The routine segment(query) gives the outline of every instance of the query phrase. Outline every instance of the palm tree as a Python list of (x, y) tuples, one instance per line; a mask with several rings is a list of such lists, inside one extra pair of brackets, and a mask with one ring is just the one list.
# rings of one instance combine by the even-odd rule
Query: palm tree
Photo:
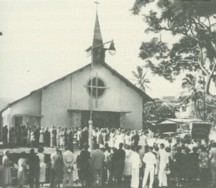
[(194, 75), (190, 74), (186, 74), (185, 78), (182, 79), (182, 88), (184, 88), (188, 90), (188, 94), (182, 97), (181, 95), (182, 102), (187, 104), (191, 102), (195, 103), (194, 104), (194, 109), (197, 117), (202, 117), (201, 113), (203, 110), (203, 97), (203, 91), (198, 90), (197, 87), (197, 83), (199, 83), (197, 79)]
[(144, 70), (141, 66), (137, 66), (137, 68), (136, 72), (134, 71), (132, 71), (132, 73), (135, 79), (135, 85), (139, 87), (139, 88), (145, 92), (147, 87), (149, 90), (150, 88), (146, 85), (150, 83), (150, 80), (146, 78), (147, 70), (145, 73)]
[(195, 77), (191, 74), (186, 74), (186, 77), (182, 79), (182, 88), (186, 88), (190, 91), (192, 91), (196, 90), (196, 77)]

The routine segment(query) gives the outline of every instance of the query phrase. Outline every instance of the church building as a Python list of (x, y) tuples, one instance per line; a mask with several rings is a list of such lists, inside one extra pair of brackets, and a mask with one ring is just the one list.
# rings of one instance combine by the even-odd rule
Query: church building
[[(99, 24), (98, 15), (96, 15), (93, 43), (93, 45), (87, 50), (91, 52), (92, 62), (81, 68), (43, 87), (32, 92), (28, 95), (7, 105), (5, 108), (0, 111), (2, 126), (15, 127), (15, 128), (23, 124), (27, 126), (33, 126), (50, 127), (54, 126), (69, 127), (75, 128), (88, 126), (89, 119), (92, 119), (93, 125), (95, 127), (118, 127), (134, 129), (141, 129), (143, 125), (143, 104), (151, 100), (152, 100), (147, 94), (137, 87), (111, 67), (105, 62), (105, 57), (106, 49), (103, 42)], [(111, 47), (114, 48), (113, 42), (111, 42)]]

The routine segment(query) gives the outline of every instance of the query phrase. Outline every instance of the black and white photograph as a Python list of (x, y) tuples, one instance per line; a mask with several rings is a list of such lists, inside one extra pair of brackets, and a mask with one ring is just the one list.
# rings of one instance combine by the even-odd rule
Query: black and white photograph
[(0, 0), (0, 188), (216, 188), (216, 0)]

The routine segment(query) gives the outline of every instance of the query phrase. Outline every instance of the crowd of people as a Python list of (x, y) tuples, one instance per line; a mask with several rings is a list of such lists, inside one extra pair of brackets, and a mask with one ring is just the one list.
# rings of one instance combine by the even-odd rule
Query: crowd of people
[[(64, 136), (61, 143), (61, 135), (59, 139), (56, 132), (55, 140), (50, 136), (50, 146), (56, 147), (55, 152), (50, 154), (50, 160), (45, 160), (45, 156), (42, 146), (46, 146), (44, 137), (44, 142), (40, 143), (40, 133), (38, 144), (39, 146), (37, 154), (34, 149), (29, 150), (31, 154), (21, 153), (17, 162), (11, 161), (8, 150), (5, 151), (2, 160), (3, 167), (2, 171), (4, 183), (4, 188), (11, 183), (12, 177), (10, 169), (15, 164), (17, 168), (16, 178), (17, 184), (21, 187), (28, 182), (31, 187), (38, 187), (45, 182), (50, 182), (50, 187), (55, 188), (62, 184), (65, 188), (67, 183), (72, 187), (74, 182), (80, 181), (84, 187), (100, 187), (106, 184), (120, 184), (124, 183), (126, 187), (136, 188), (140, 187), (145, 188), (148, 186), (149, 188), (158, 187), (167, 187), (172, 179), (176, 186), (189, 185), (196, 185), (201, 187), (216, 186), (216, 142), (194, 141), (189, 143), (183, 140), (179, 140), (174, 137), (167, 139), (157, 139), (142, 131), (133, 131), (122, 129), (103, 129), (97, 128), (93, 129), (92, 136), (93, 149), (89, 151), (88, 140), (88, 129), (84, 128), (73, 131), (69, 129), (60, 129), (61, 131), (72, 132), (72, 140), (69, 141), (68, 136)], [(78, 146), (74, 153), (74, 147), (72, 143)], [(50, 166), (49, 172), (49, 176), (46, 176), (48, 170), (47, 166)], [(53, 130), (59, 131), (53, 127), (50, 133), (51, 136)]]
[(65, 128), (57, 127), (57, 129), (54, 125), (52, 128), (42, 128), (38, 126), (34, 126), (24, 125), (21, 124), (20, 126), (7, 128), (9, 127), (8, 126), (4, 126), (2, 130), (3, 134), (3, 145), (6, 146), (17, 147), (15, 146), (24, 147), (28, 147), (26, 146), (33, 147), (43, 146), (48, 147), (62, 147), (62, 148), (70, 144), (70, 145), (73, 144), (74, 136), (74, 131), (70, 128)]

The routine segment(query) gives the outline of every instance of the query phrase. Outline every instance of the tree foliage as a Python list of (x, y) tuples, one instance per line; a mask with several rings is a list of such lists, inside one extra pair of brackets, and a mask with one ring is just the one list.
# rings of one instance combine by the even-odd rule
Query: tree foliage
[(168, 118), (176, 118), (175, 113), (177, 109), (174, 107), (165, 103), (162, 101), (152, 101), (144, 104), (143, 112), (144, 118), (143, 116), (145, 126), (146, 128), (150, 128), (154, 127), (154, 125), (158, 124), (158, 123), (163, 121)]
[[(186, 89), (188, 94), (180, 96), (180, 101), (185, 104), (188, 104), (192, 102), (194, 106), (194, 108), (196, 115), (197, 118), (205, 119), (205, 116), (204, 118), (207, 109), (204, 105), (205, 101), (205, 95), (203, 86), (205, 85), (204, 81), (201, 76), (198, 80), (194, 75), (190, 74), (186, 74), (185, 78), (182, 79), (182, 88)], [(204, 112), (205, 110), (205, 114)]]
[(145, 73), (144, 70), (141, 66), (137, 66), (137, 70), (136, 71), (132, 71), (132, 73), (134, 77), (135, 81), (135, 85), (139, 87), (139, 88), (145, 92), (146, 91), (146, 87), (147, 88), (151, 89), (148, 87), (148, 85), (150, 82), (150, 81), (147, 77), (146, 79), (147, 71)]
[(205, 81), (200, 75), (198, 78), (191, 74), (186, 74), (185, 78), (183, 78), (182, 83), (182, 87), (188, 91), (187, 95), (184, 95), (180, 96), (179, 100), (183, 103), (187, 104), (191, 102), (193, 103), (196, 115), (196, 117), (206, 121), (206, 120), (213, 123), (214, 125), (216, 122), (216, 115), (215, 117), (216, 111), (216, 100), (208, 95), (207, 96), (204, 90), (205, 82)]
[[(145, 61), (145, 67), (150, 68), (153, 73), (163, 77), (171, 82), (184, 71), (198, 72), (205, 77), (206, 82), (205, 89), (207, 94), (210, 94), (210, 83), (212, 82), (216, 84), (216, 10), (216, 1), (193, 0), (189, 1), (177, 0), (136, 0), (132, 9), (133, 14), (139, 14), (143, 8), (144, 16), (144, 20), (147, 24), (146, 33), (160, 33), (161, 31), (165, 31), (180, 39), (171, 45), (156, 38), (152, 38), (149, 42), (143, 42), (140, 48), (140, 52), (139, 56)], [(144, 8), (148, 6), (149, 10)]]

